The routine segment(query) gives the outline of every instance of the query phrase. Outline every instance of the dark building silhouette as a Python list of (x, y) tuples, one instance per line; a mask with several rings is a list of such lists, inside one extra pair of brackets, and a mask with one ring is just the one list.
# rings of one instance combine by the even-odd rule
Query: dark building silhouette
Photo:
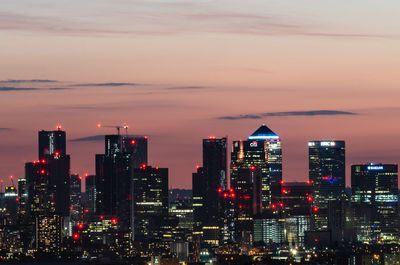
[(70, 215), (72, 223), (75, 224), (82, 220), (82, 210), (83, 212), (82, 206), (81, 199), (82, 201), (81, 185), (82, 177), (77, 174), (71, 174), (70, 181)]
[(134, 168), (138, 168), (142, 165), (147, 165), (147, 137), (134, 137), (119, 135), (105, 135), (105, 154), (96, 155), (96, 174), (95, 178), (96, 200), (96, 213), (100, 215), (112, 216), (118, 219), (118, 226), (121, 231), (126, 232), (131, 231), (132, 227), (131, 221), (132, 217), (131, 192), (132, 176)]
[(57, 126), (57, 130), (53, 131), (39, 131), (38, 137), (39, 149), (39, 159), (41, 159), (49, 155), (53, 155), (57, 153), (62, 156), (66, 155), (66, 132), (61, 130), (61, 126)]
[(96, 211), (96, 195), (97, 197), (96, 190), (96, 185), (95, 178), (96, 180), (96, 175), (86, 175), (85, 178), (85, 192), (86, 198), (85, 209), (86, 209), (91, 213), (95, 213)]
[[(61, 131), (61, 127), (57, 127), (57, 131), (39, 131), (39, 160), (25, 164), (25, 175), (26, 185), (22, 180), (20, 187), (25, 190), (20, 194), (20, 199), (25, 200), (26, 208), (21, 202), (20, 209), (21, 222), (23, 222), (25, 236), (29, 236), (35, 240), (33, 245), (39, 252), (59, 253), (61, 249), (62, 227), (63, 220), (68, 218), (70, 213), (70, 157), (66, 153), (66, 136), (65, 131)], [(24, 212), (24, 207), (26, 210), (26, 216)]]
[(223, 190), (227, 189), (227, 139), (225, 138), (218, 139), (211, 135), (208, 139), (203, 139), (203, 146), (202, 150), (203, 154), (203, 167), (198, 168), (198, 172), (193, 174), (193, 179), (194, 213), (195, 232), (202, 234), (202, 242), (208, 245), (218, 245), (221, 235), (220, 219), (221, 217), (221, 208), (219, 203), (219, 190)]

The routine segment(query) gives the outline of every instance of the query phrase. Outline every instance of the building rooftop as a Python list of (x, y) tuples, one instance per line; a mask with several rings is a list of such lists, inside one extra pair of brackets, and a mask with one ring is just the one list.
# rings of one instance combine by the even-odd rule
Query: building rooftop
[(254, 133), (250, 135), (248, 139), (251, 140), (278, 140), (279, 138), (280, 137), (264, 124), (262, 126), (257, 129)]

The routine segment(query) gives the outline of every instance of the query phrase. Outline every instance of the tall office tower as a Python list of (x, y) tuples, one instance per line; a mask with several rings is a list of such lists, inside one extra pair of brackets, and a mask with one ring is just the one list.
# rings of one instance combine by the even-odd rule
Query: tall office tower
[[(234, 141), (231, 156), (231, 185), (234, 189), (237, 183), (239, 169), (246, 168), (248, 169), (252, 166), (256, 166), (261, 169), (262, 179), (262, 208), (266, 210), (273, 200), (275, 202), (280, 195), (279, 193), (280, 189), (273, 189), (272, 187), (277, 185), (279, 186), (282, 179), (282, 157), (281, 142), (279, 136), (266, 126), (263, 125), (249, 136), (247, 141)], [(276, 194), (271, 192), (271, 190), (277, 190)]]
[(57, 131), (39, 131), (38, 135), (39, 143), (39, 162), (47, 165), (47, 174), (51, 185), (53, 185), (55, 189), (55, 212), (63, 216), (69, 216), (70, 176), (70, 156), (66, 154), (66, 132), (61, 130), (61, 126), (57, 126)]
[(77, 224), (82, 218), (81, 219), (82, 211), (83, 211), (81, 202), (82, 198), (81, 189), (81, 183), (82, 177), (79, 176), (79, 174), (71, 174), (70, 181), (70, 214), (71, 220), (73, 224)]
[(70, 206), (70, 156), (66, 155), (65, 132), (61, 131), (61, 127), (57, 127), (57, 131), (39, 131), (39, 160), (25, 164), (25, 172), (27, 200), (27, 226), (32, 226), (32, 236), (35, 240), (35, 245), (39, 251), (54, 252), (60, 251), (60, 240), (62, 231), (61, 227), (62, 220), (69, 216)]
[(318, 214), (314, 214), (313, 221), (313, 230), (323, 230), (328, 228), (328, 202), (345, 196), (345, 141), (311, 141), (308, 143), (309, 149), (309, 180), (313, 186), (313, 206), (318, 208)]
[(221, 227), (219, 226), (221, 215), (221, 210), (219, 202), (219, 195), (218, 190), (223, 190), (227, 189), (227, 139), (225, 138), (218, 139), (211, 135), (208, 139), (203, 139), (203, 167), (198, 167), (196, 173), (193, 173), (192, 183), (193, 195), (194, 221), (194, 233), (201, 235), (201, 241), (209, 246), (218, 246), (221, 234)]
[(192, 242), (193, 224), (193, 217), (192, 196), (191, 191), (185, 190), (181, 191), (182, 190), (169, 190), (169, 213), (174, 216), (178, 219), (178, 226), (174, 229), (173, 233), (173, 238), (175, 242)]
[(233, 188), (235, 192), (237, 206), (236, 204), (235, 231), (235, 241), (244, 249), (248, 249), (252, 244), (253, 226), (254, 218), (263, 213), (262, 194), (262, 180), (263, 176), (262, 169), (253, 165), (249, 168), (241, 168), (237, 170), (237, 174)]
[(61, 130), (61, 126), (57, 126), (57, 130), (53, 131), (43, 131), (45, 130), (40, 131), (38, 135), (39, 151), (39, 159), (41, 159), (48, 155), (53, 155), (57, 153), (62, 156), (66, 155), (66, 132)]
[(205, 214), (205, 207), (203, 207), (204, 203), (204, 196), (205, 186), (206, 182), (204, 181), (205, 175), (203, 167), (197, 166), (197, 172), (192, 174), (192, 181), (193, 203), (193, 230), (194, 236), (196, 240), (200, 240), (202, 233), (202, 225), (207, 217)]
[(143, 165), (142, 167), (133, 170), (132, 198), (133, 202), (134, 235), (134, 240), (140, 242), (157, 242), (161, 243), (167, 239), (163, 237), (165, 231), (162, 230), (163, 223), (168, 215), (168, 169), (164, 168), (152, 167)]
[(375, 241), (381, 243), (393, 243), (398, 242), (399, 237), (398, 228), (398, 164), (363, 164), (361, 165), (352, 165), (351, 170), (352, 200), (355, 207), (356, 219), (355, 224), (359, 241)]
[(18, 219), (20, 224), (24, 222), (25, 219), (26, 221), (27, 215), (28, 199), (27, 186), (26, 179), (21, 178), (19, 179), (18, 180)]
[(86, 209), (91, 213), (95, 213), (96, 211), (96, 190), (95, 175), (87, 175), (85, 178), (85, 190), (86, 200), (85, 209)]
[(236, 202), (237, 198), (237, 194), (233, 188), (228, 189), (224, 190), (218, 188), (219, 197), (218, 201), (219, 207), (219, 219), (218, 223), (220, 231), (219, 242), (222, 245), (229, 245), (235, 243), (235, 234), (236, 230), (235, 227), (237, 204)]
[(106, 215), (118, 218), (118, 227), (121, 232), (129, 233), (132, 229), (131, 220), (131, 186), (133, 169), (147, 164), (147, 137), (134, 137), (119, 135), (106, 135), (105, 140), (105, 155), (96, 155), (96, 174), (95, 178), (96, 194), (96, 213), (100, 215)]
[(34, 238), (35, 248), (40, 251), (47, 252), (56, 253), (60, 251), (61, 233), (61, 217), (60, 217), (63, 207), (59, 207), (57, 212), (56, 207), (57, 185), (54, 183), (50, 163), (45, 159), (25, 164), (27, 189), (28, 198), (27, 203), (28, 215), (26, 227), (33, 226), (31, 231), (28, 227), (26, 230), (26, 237), (30, 233), (30, 238)]
[(56, 213), (62, 216), (69, 216), (69, 205), (70, 203), (69, 198), (70, 190), (69, 167), (69, 155), (63, 158), (53, 157), (48, 157), (44, 159), (25, 164), (26, 183), (28, 198), (28, 210), (30, 214), (38, 212), (51, 212)]
[(305, 182), (284, 182), (282, 185), (282, 197), (280, 204), (275, 206), (275, 209), (283, 210), (280, 218), (284, 219), (285, 237), (285, 241), (288, 242), (291, 248), (295, 248), (304, 247), (305, 240), (305, 232), (311, 229), (311, 221), (312, 203), (313, 199), (312, 194), (312, 186), (310, 181)]
[(10, 225), (15, 225), (17, 224), (17, 220), (18, 200), (18, 196), (17, 189), (13, 186), (7, 186), (3, 195), (2, 207), (5, 209), (5, 216), (6, 224), (12, 226)]

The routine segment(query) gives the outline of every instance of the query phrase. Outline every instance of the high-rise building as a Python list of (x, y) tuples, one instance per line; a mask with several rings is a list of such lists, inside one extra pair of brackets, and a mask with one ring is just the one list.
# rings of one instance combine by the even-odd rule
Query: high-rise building
[(345, 141), (311, 141), (308, 143), (309, 149), (309, 180), (313, 187), (313, 205), (318, 212), (318, 214), (314, 214), (313, 221), (313, 230), (323, 230), (328, 228), (328, 202), (345, 196)]
[(194, 215), (195, 231), (202, 233), (202, 241), (208, 245), (219, 245), (220, 234), (221, 230), (219, 226), (221, 214), (221, 210), (219, 202), (219, 195), (218, 191), (227, 189), (227, 139), (225, 138), (218, 139), (211, 135), (208, 139), (203, 139), (203, 167), (198, 168), (198, 172), (193, 174), (193, 184), (192, 182), (194, 201)]
[[(25, 193), (26, 213), (27, 218), (23, 220), (24, 232), (34, 238), (34, 245), (38, 251), (59, 253), (62, 234), (62, 223), (64, 219), (68, 219), (70, 211), (70, 157), (66, 153), (66, 143), (65, 132), (61, 131), (61, 127), (57, 127), (57, 131), (39, 131), (39, 160), (25, 164), (25, 174), (26, 184), (21, 180), (21, 187), (23, 190), (20, 196), (22, 200)], [(21, 202), (20, 209), (23, 217), (23, 204)]]
[(13, 186), (7, 186), (3, 195), (2, 202), (2, 206), (5, 210), (5, 221), (7, 225), (16, 225), (18, 220), (17, 221), (18, 214), (17, 216), (18, 204), (18, 196), (17, 189)]
[(18, 180), (18, 219), (20, 224), (24, 222), (25, 219), (26, 221), (27, 215), (28, 199), (27, 186), (26, 179), (21, 178), (19, 179)]
[(255, 217), (261, 215), (263, 211), (262, 196), (262, 180), (263, 176), (261, 167), (252, 166), (249, 168), (241, 168), (236, 171), (237, 175), (232, 187), (235, 193), (236, 200), (235, 233), (235, 241), (241, 245), (250, 246), (252, 245), (252, 240), (254, 220)]
[(355, 223), (357, 235), (359, 241), (373, 241), (381, 243), (397, 243), (399, 234), (398, 227), (398, 164), (363, 164), (361, 165), (352, 165), (351, 170), (352, 200), (355, 210)]
[(82, 177), (77, 174), (71, 174), (70, 181), (70, 215), (72, 223), (75, 224), (79, 222), (82, 218), (81, 219), (82, 211), (83, 211), (81, 202), (82, 198), (81, 189), (81, 183)]
[(95, 180), (96, 176), (94, 175), (86, 175), (85, 178), (85, 190), (86, 200), (85, 209), (86, 209), (91, 213), (95, 213), (96, 211), (96, 184)]
[(45, 156), (58, 154), (62, 156), (66, 155), (66, 132), (61, 130), (61, 126), (57, 126), (57, 130), (53, 131), (43, 131), (45, 130), (40, 131), (38, 135), (39, 149), (39, 159), (41, 159), (45, 157)]
[(245, 168), (249, 169), (252, 166), (256, 166), (261, 170), (262, 178), (262, 205), (263, 209), (267, 209), (273, 200), (274, 202), (280, 195), (280, 189), (273, 189), (277, 191), (277, 193), (272, 193), (273, 186), (280, 185), (280, 181), (282, 180), (282, 154), (280, 137), (265, 125), (264, 124), (253, 133), (253, 134), (249, 136), (247, 141), (234, 141), (231, 156), (231, 186), (234, 188), (238, 184), (239, 170)]
[(96, 213), (102, 215), (113, 216), (118, 219), (118, 227), (122, 232), (130, 233), (132, 229), (131, 221), (132, 217), (131, 187), (133, 170), (143, 165), (147, 165), (147, 137), (134, 137), (119, 135), (105, 135), (105, 155), (96, 155), (96, 174), (95, 178), (96, 200)]
[(163, 237), (165, 233), (162, 229), (163, 223), (168, 216), (168, 169), (164, 168), (152, 167), (144, 165), (143, 166), (134, 170), (133, 175), (132, 194), (133, 206), (134, 232), (134, 240), (140, 242), (152, 242), (156, 241), (161, 242), (165, 240), (170, 240)]

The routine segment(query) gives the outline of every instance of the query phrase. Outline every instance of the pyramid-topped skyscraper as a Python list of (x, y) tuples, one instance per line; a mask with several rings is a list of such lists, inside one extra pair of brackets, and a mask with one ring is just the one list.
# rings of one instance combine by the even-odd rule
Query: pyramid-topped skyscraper
[(238, 192), (238, 206), (239, 204), (237, 229), (239, 230), (237, 234), (246, 235), (248, 227), (252, 227), (252, 218), (268, 209), (272, 203), (276, 203), (280, 195), (280, 183), (282, 179), (282, 154), (280, 137), (264, 124), (252, 134), (244, 141), (234, 141), (231, 156), (231, 187)]
[(264, 124), (262, 124), (262, 126), (258, 128), (255, 132), (248, 137), (249, 140), (271, 140), (275, 141), (280, 139), (280, 137)]

